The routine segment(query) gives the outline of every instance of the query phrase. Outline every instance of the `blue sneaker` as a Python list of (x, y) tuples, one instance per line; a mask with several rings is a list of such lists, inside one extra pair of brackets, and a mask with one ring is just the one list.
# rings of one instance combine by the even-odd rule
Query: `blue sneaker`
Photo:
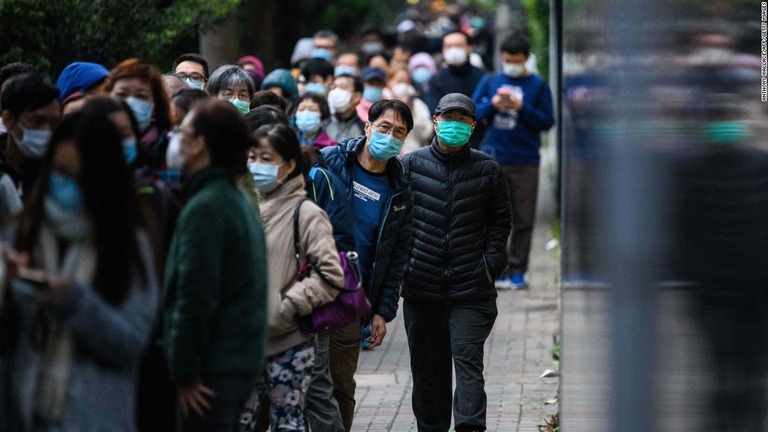
[(510, 281), (510, 277), (507, 275), (501, 275), (495, 280), (494, 285), (497, 290), (507, 290), (512, 289), (512, 285)]
[(523, 274), (518, 273), (514, 274), (510, 277), (511, 289), (516, 290), (523, 290), (528, 288), (528, 285), (524, 278)]

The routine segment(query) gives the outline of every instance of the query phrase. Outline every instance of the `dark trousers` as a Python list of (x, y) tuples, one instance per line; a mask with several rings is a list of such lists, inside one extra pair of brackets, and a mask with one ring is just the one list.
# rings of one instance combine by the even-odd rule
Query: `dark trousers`
[(251, 374), (231, 374), (202, 378), (202, 384), (210, 388), (216, 393), (216, 397), (208, 399), (211, 406), (210, 410), (202, 417), (191, 410), (189, 416), (185, 418), (180, 415), (180, 432), (232, 432), (240, 430), (240, 418), (246, 402), (258, 381), (258, 372)]
[(506, 183), (509, 199), (512, 209), (512, 230), (507, 244), (508, 264), (507, 273), (511, 274), (518, 273), (525, 273), (528, 269), (528, 263), (536, 212), (539, 175), (539, 166), (535, 165), (509, 164), (503, 164), (502, 170)]
[(317, 334), (314, 341), (315, 349), (315, 361), (312, 371), (312, 377), (305, 398), (305, 412), (310, 428), (313, 432), (344, 432), (338, 404), (333, 396), (333, 384), (329, 366), (329, 334)]
[(356, 383), (354, 376), (357, 368), (360, 351), (361, 329), (360, 323), (356, 322), (348, 326), (337, 330), (330, 334), (329, 354), (331, 375), (333, 383), (333, 395), (338, 405), (345, 431), (349, 432), (352, 428), (355, 406), (355, 395)]
[[(452, 406), (456, 431), (485, 430), (487, 401), (484, 385), (483, 368), (484, 344), (492, 329), (498, 312), (495, 297), (480, 301), (450, 304), (417, 302), (406, 299), (403, 304), (403, 314), (410, 352), (413, 383), (412, 404), (419, 432), (447, 432), (450, 426)], [(456, 373), (456, 389), (452, 399), (452, 362)]]

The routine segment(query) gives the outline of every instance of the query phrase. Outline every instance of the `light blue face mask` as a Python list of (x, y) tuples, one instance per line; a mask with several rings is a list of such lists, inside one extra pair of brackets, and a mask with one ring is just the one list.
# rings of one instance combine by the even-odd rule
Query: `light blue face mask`
[(130, 108), (138, 124), (139, 131), (143, 133), (150, 127), (154, 108), (154, 103), (131, 96), (125, 98), (125, 102)]
[(363, 98), (371, 102), (377, 102), (383, 99), (384, 95), (383, 94), (383, 89), (379, 87), (366, 87), (363, 92)]
[(84, 204), (81, 188), (75, 179), (69, 176), (60, 173), (56, 171), (52, 171), (50, 175), (47, 194), (53, 202), (62, 212), (73, 213), (82, 211)]
[(204, 82), (197, 82), (193, 81), (189, 78), (185, 78), (184, 81), (190, 89), (191, 88), (201, 90), (203, 90), (204, 84)]
[(234, 99), (229, 99), (229, 102), (233, 104), (244, 117), (250, 110), (250, 104), (249, 102), (243, 101), (237, 98), (232, 98)]
[(296, 126), (301, 132), (305, 134), (315, 132), (320, 126), (321, 122), (321, 118), (320, 113), (313, 111), (307, 111), (300, 111), (296, 112), (295, 118), (295, 122)]
[(305, 93), (314, 93), (325, 96), (325, 86), (321, 83), (309, 82), (311, 83), (306, 84), (305, 87)]
[(332, 52), (329, 50), (322, 48), (315, 48), (317, 49), (313, 49), (310, 53), (310, 58), (317, 58), (325, 60), (329, 62), (332, 62), (333, 56)]
[(128, 165), (132, 164), (137, 157), (138, 153), (137, 146), (137, 141), (135, 137), (131, 137), (129, 138), (125, 138), (122, 142), (123, 150), (126, 163)]
[(273, 191), (282, 184), (282, 181), (277, 178), (278, 168), (284, 164), (277, 165), (255, 162), (247, 163), (248, 168), (252, 175), (256, 188), (263, 193), (269, 193)]
[(400, 140), (391, 135), (382, 133), (375, 130), (372, 130), (370, 139), (368, 143), (369, 150), (373, 158), (382, 162), (386, 161), (398, 155), (403, 145), (403, 141)]
[(430, 81), (432, 77), (432, 73), (428, 69), (420, 67), (415, 69), (412, 74), (412, 79), (417, 82), (422, 84)]
[(342, 75), (346, 75), (357, 76), (359, 75), (358, 69), (354, 67), (345, 65), (339, 65), (341, 66), (336, 66), (334, 70), (334, 76), (337, 77)]

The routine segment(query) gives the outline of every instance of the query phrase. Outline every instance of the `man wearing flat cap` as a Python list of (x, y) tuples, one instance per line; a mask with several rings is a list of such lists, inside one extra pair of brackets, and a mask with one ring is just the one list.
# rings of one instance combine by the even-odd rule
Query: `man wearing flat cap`
[[(405, 155), (403, 163), (409, 172), (414, 204), (413, 243), (402, 290), (404, 319), (410, 351), (413, 382), (413, 409), (420, 432), (449, 431), (452, 412), (456, 431), (486, 431), (486, 398), (484, 387), (483, 368), (484, 345), (497, 317), (495, 280), (507, 266), (506, 243), (511, 227), (511, 212), (506, 187), (499, 164), (490, 157), (467, 145), (475, 126), (475, 106), (470, 98), (460, 93), (450, 93), (439, 99), (433, 118), (436, 136), (430, 145)], [(452, 399), (452, 364), (456, 371), (456, 391)]]

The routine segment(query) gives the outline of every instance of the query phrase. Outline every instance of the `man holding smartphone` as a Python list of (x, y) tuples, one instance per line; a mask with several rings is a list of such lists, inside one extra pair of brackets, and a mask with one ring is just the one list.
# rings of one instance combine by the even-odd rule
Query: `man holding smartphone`
[(482, 150), (495, 158), (501, 165), (512, 207), (512, 232), (507, 244), (508, 266), (504, 273), (495, 282), (496, 289), (527, 289), (528, 285), (524, 276), (528, 268), (528, 261), (535, 218), (538, 187), (540, 156), (540, 134), (554, 126), (554, 113), (551, 90), (543, 78), (528, 71), (525, 64), (530, 54), (530, 40), (522, 34), (512, 34), (501, 44), (502, 71), (483, 78), (476, 88), (472, 98), (476, 106), (478, 122), (484, 119), (490, 122), (482, 144)]

